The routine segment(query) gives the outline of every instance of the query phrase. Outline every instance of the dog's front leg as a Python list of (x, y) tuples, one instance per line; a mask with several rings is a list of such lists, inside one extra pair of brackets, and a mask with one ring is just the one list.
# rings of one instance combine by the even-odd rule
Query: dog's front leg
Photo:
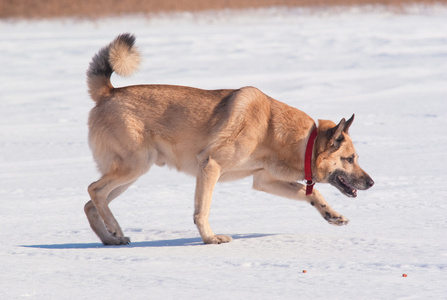
[(306, 186), (295, 182), (287, 182), (275, 179), (265, 171), (254, 174), (253, 189), (284, 197), (295, 200), (302, 200), (306, 201), (316, 208), (326, 221), (327, 221), (331, 224), (340, 226), (348, 224), (349, 220), (335, 211), (326, 201), (319, 191), (314, 188), (312, 195), (306, 195)]
[(195, 201), (194, 222), (196, 225), (205, 244), (218, 244), (232, 241), (231, 237), (223, 235), (215, 235), (212, 230), (209, 224), (209, 214), (211, 205), (213, 190), (220, 176), (221, 169), (218, 163), (210, 157), (202, 162), (196, 182)]

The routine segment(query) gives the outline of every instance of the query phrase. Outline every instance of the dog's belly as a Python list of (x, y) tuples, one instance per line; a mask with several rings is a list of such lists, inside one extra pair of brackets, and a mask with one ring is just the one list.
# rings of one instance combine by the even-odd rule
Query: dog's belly
[(259, 169), (240, 170), (236, 170), (225, 172), (222, 173), (218, 181), (221, 182), (229, 181), (233, 181), (241, 179), (252, 175), (257, 172), (262, 170), (262, 168), (257, 168)]
[[(206, 144), (201, 145), (199, 141), (173, 144), (157, 137), (153, 150), (149, 150), (149, 155), (153, 155), (155, 164), (161, 167), (166, 166), (175, 169), (180, 172), (196, 177), (201, 168), (205, 166), (208, 158), (217, 159), (219, 164), (222, 168), (219, 181), (232, 181), (244, 178), (252, 175), (256, 172), (263, 169), (262, 163), (254, 158), (242, 157), (235, 156), (230, 158), (226, 155), (221, 156), (219, 151), (215, 154), (203, 149), (210, 149)], [(192, 147), (193, 144), (197, 147)]]

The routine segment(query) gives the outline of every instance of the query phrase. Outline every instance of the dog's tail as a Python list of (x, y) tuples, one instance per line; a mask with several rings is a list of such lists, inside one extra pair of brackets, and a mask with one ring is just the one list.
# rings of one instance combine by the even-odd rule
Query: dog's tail
[(92, 99), (96, 102), (108, 96), (113, 88), (110, 79), (113, 71), (122, 76), (130, 76), (133, 72), (137, 70), (140, 62), (140, 55), (135, 45), (135, 37), (134, 35), (127, 33), (120, 35), (107, 46), (100, 50), (93, 58), (87, 71), (87, 80), (89, 92)]

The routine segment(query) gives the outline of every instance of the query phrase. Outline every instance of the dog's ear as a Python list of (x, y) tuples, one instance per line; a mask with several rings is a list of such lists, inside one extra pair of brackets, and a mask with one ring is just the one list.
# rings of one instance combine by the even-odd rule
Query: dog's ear
[[(339, 124), (332, 128), (327, 131), (327, 136), (329, 141), (329, 145), (332, 149), (333, 150), (337, 150), (340, 146), (341, 143), (344, 139), (343, 133), (346, 127), (347, 121), (343, 118), (340, 122)], [(352, 122), (351, 118), (350, 120), (352, 124)]]
[(348, 133), (348, 131), (350, 127), (353, 122), (355, 115), (356, 114), (353, 114), (350, 119), (347, 120), (343, 130), (346, 133)]

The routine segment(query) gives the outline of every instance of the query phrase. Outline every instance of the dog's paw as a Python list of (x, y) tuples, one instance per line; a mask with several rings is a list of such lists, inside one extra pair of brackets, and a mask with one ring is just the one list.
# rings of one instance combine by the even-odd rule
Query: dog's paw
[(105, 240), (102, 241), (104, 245), (126, 245), (130, 244), (130, 238), (126, 237), (119, 237), (111, 236)]
[(131, 243), (129, 242), (131, 242), (129, 237), (122, 237), (120, 238), (119, 238), (121, 242), (121, 245), (127, 245)]
[(340, 226), (347, 225), (349, 222), (349, 220), (343, 216), (342, 215), (336, 216), (332, 215), (328, 212), (326, 212), (326, 214), (324, 218), (328, 221), (328, 223), (333, 225)]
[(214, 235), (213, 237), (207, 238), (203, 240), (205, 244), (216, 244), (227, 243), (233, 240), (232, 239), (230, 236), (222, 235)]

